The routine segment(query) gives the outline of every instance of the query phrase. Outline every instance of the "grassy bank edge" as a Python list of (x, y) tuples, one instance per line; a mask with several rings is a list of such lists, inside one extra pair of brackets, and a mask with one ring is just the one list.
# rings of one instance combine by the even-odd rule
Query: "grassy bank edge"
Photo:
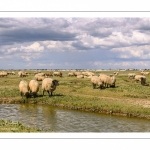
[[(101, 98), (93, 97), (90, 99), (84, 101), (79, 100), (84, 98), (82, 97), (74, 96), (70, 95), (70, 98), (68, 94), (68, 97), (60, 98), (56, 96), (50, 98), (48, 97), (35, 99), (33, 98), (26, 100), (28, 99), (21, 99), (20, 97), (6, 98), (1, 98), (0, 100), (0, 104), (20, 104), (24, 103), (35, 104), (44, 104), (57, 107), (61, 107), (61, 108), (74, 110), (85, 111), (91, 112), (98, 113), (113, 115), (129, 117), (135, 117), (139, 118), (150, 119), (150, 109), (148, 108), (143, 108), (142, 106), (129, 103), (128, 104), (126, 98), (125, 101), (123, 100), (117, 102), (117, 99), (110, 100), (112, 99), (110, 98)], [(115, 100), (115, 104), (114, 102)]]

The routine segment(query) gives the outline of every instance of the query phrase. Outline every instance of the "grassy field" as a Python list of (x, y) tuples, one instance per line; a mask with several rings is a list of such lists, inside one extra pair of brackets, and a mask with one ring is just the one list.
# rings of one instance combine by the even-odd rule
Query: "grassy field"
[[(17, 70), (15, 75), (9, 75), (6, 77), (0, 77), (0, 103), (22, 103), (24, 102), (38, 104), (38, 103), (42, 104), (47, 104), (64, 108), (96, 112), (101, 113), (105, 113), (115, 115), (120, 115), (134, 117), (140, 117), (150, 119), (150, 86), (144, 86), (139, 83), (136, 83), (134, 79), (128, 79), (127, 75), (129, 72), (132, 73), (140, 74), (140, 71), (119, 71), (119, 75), (116, 78), (116, 88), (108, 88), (100, 90), (101, 89), (94, 89), (89, 78), (85, 78), (79, 79), (75, 77), (68, 77), (68, 72), (63, 70), (63, 77), (51, 77), (58, 80), (60, 85), (59, 85), (54, 92), (52, 97), (48, 97), (48, 93), (46, 91), (44, 96), (42, 96), (42, 92), (41, 87), (42, 81), (39, 81), (40, 85), (40, 89), (38, 93), (38, 97), (26, 99), (21, 97), (18, 86), (21, 80), (25, 80), (29, 82), (34, 76), (33, 71), (26, 71), (30, 75), (27, 77), (18, 77)], [(106, 74), (113, 74), (114, 71), (100, 71)], [(146, 82), (150, 85), (150, 76), (146, 76)], [(95, 75), (98, 75), (100, 72), (95, 72), (94, 70)], [(45, 70), (41, 72), (46, 72)]]

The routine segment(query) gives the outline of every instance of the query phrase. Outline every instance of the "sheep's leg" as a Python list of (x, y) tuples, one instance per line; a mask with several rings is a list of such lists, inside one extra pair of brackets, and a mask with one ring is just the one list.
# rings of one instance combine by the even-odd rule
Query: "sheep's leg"
[(95, 89), (95, 84), (93, 82), (93, 89)]
[(44, 95), (44, 89), (43, 91), (43, 97)]
[(24, 93), (20, 92), (21, 97), (23, 98), (23, 94)]
[(51, 90), (51, 97), (53, 95)]
[(50, 98), (50, 96), (51, 96), (49, 92), (50, 91), (47, 91)]

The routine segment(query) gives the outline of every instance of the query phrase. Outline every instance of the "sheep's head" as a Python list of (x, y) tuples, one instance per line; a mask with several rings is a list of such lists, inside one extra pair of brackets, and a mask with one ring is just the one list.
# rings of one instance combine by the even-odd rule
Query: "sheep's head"
[(59, 81), (58, 80), (54, 80), (52, 81), (55, 86), (59, 86)]

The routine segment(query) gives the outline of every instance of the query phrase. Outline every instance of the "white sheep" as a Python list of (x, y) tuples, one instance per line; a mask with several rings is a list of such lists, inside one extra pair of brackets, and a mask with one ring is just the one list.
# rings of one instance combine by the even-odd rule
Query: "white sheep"
[(107, 75), (103, 74), (99, 74), (101, 75), (99, 77), (104, 84), (105, 86), (105, 88), (109, 86), (110, 87), (115, 87), (115, 84), (116, 80), (115, 76), (111, 76), (111, 77)]
[(97, 76), (92, 76), (91, 79), (91, 81), (93, 85), (93, 89), (97, 88), (96, 87), (97, 84), (101, 90), (102, 89), (104, 85), (100, 78)]
[(39, 85), (38, 81), (35, 80), (31, 80), (29, 83), (29, 87), (30, 93), (32, 93), (34, 97), (34, 99), (37, 95), (38, 90), (39, 92)]
[(45, 78), (46, 77), (36, 74), (34, 77), (35, 80), (39, 81), (43, 81)]
[(134, 78), (136, 74), (134, 73), (129, 73), (128, 76), (128, 78)]
[(84, 78), (84, 75), (80, 74), (81, 75), (77, 75), (77, 78)]
[(135, 81), (138, 81), (136, 82), (140, 81), (142, 85), (146, 84), (146, 77), (143, 75), (137, 75), (134, 77)]
[(26, 96), (24, 97), (29, 98), (29, 86), (27, 82), (23, 80), (21, 82), (20, 80), (19, 87), (20, 93), (23, 99), (23, 96)]
[(52, 96), (53, 91), (54, 91), (59, 84), (58, 82), (60, 81), (56, 80), (55, 80), (51, 78), (46, 78), (42, 81), (42, 85), (43, 95), (44, 97), (44, 91), (47, 91), (49, 95), (49, 97)]

